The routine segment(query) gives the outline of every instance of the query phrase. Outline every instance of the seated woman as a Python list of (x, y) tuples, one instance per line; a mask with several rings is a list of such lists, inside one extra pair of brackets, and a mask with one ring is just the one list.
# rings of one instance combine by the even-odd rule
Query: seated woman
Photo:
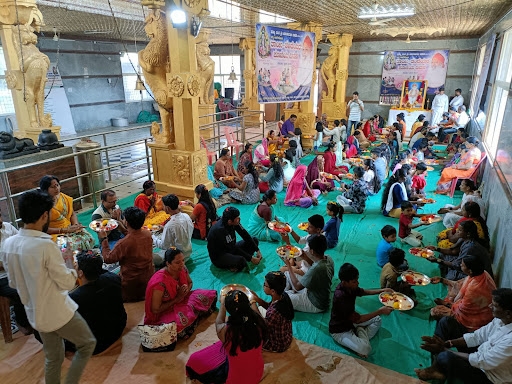
[(294, 315), (294, 309), (291, 301), (288, 295), (284, 290), (287, 282), (285, 274), (280, 271), (266, 273), (264, 285), (263, 286), (264, 293), (271, 296), (271, 302), (267, 302), (258, 297), (256, 293), (252, 292), (254, 299), (259, 306), (259, 309), (265, 319), (268, 331), (268, 337), (263, 345), (263, 349), (273, 352), (284, 352), (289, 348), (293, 339), (292, 322)]
[(430, 279), (433, 284), (442, 283), (448, 287), (449, 291), (447, 296), (444, 300), (439, 298), (435, 300), (436, 306), (431, 309), (430, 313), (433, 318), (439, 320), (434, 333), (444, 340), (461, 337), (464, 333), (472, 332), (489, 323), (492, 319), (492, 311), (490, 307), (492, 299), (492, 291), (496, 289), (495, 283), (491, 276), (484, 270), (484, 266), (480, 259), (476, 256), (468, 255), (462, 259), (461, 266), (461, 270), (468, 276), (463, 279), (457, 281), (453, 281), (439, 277), (434, 277)]
[(440, 232), (437, 237), (438, 241), (438, 247), (443, 248), (450, 248), (456, 243), (459, 238), (459, 233), (457, 233), (458, 226), (463, 222), (468, 220), (472, 221), (476, 224), (478, 232), (478, 237), (486, 248), (488, 248), (489, 238), (488, 229), (484, 219), (480, 215), (480, 207), (475, 201), (469, 201), (462, 207), (462, 216), (455, 224), (453, 228), (449, 228)]
[[(321, 173), (325, 172), (325, 161), (324, 156), (319, 155), (314, 158), (308, 166), (307, 169), (306, 181), (310, 188), (319, 190), (322, 193), (326, 193), (334, 190), (335, 188), (334, 179), (328, 179), (324, 176), (321, 176)], [(339, 181), (339, 177), (335, 176), (335, 180)]]
[(260, 197), (259, 184), (259, 176), (257, 171), (254, 166), (251, 160), (250, 162), (245, 163), (243, 170), (244, 176), (241, 183), (234, 181), (235, 187), (236, 189), (230, 191), (229, 196), (236, 202), (244, 204), (254, 204), (258, 202)]
[(247, 162), (252, 162), (253, 160), (253, 145), (250, 143), (246, 143), (242, 152), (240, 152), (238, 161), (237, 170), (240, 173), (244, 173), (243, 171), (244, 167)]
[(268, 170), (266, 174), (260, 174), (258, 178), (262, 181), (259, 184), (259, 188), (261, 192), (265, 192), (266, 190), (271, 189), (278, 193), (282, 191), (284, 187), (284, 172), (279, 159), (276, 154), (271, 154), (270, 157)]
[(178, 338), (187, 338), (193, 334), (201, 316), (207, 316), (215, 310), (217, 297), (217, 292), (213, 290), (206, 290), (202, 289), (192, 290), (192, 281), (186, 268), (182, 251), (173, 247), (165, 251), (165, 267), (155, 273), (148, 283), (146, 291), (144, 325), (160, 325), (176, 321)]
[(337, 146), (342, 144), (337, 144), (331, 141), (327, 146), (327, 147), (324, 153), (324, 158), (325, 162), (324, 167), (324, 171), (327, 173), (338, 176), (341, 174), (346, 174), (348, 171), (348, 167), (344, 166), (338, 167), (336, 166), (337, 158), (336, 152)]
[(356, 166), (353, 171), (354, 176), (352, 185), (345, 185), (343, 182), (340, 190), (344, 192), (337, 196), (336, 200), (344, 210), (345, 213), (356, 213), (360, 214), (363, 213), (366, 205), (366, 201), (368, 197), (368, 191), (366, 182), (363, 180), (364, 172), (362, 167)]
[(296, 168), (294, 160), (294, 153), (292, 148), (290, 148), (285, 151), (284, 157), (285, 156), (282, 160), (283, 164), (284, 179), (284, 185), (287, 185), (291, 180), (292, 179), (295, 172)]
[(194, 228), (192, 238), (204, 240), (207, 236), (211, 226), (215, 224), (218, 218), (216, 206), (212, 199), (208, 190), (205, 185), (200, 184), (195, 187), (194, 191), (198, 201), (197, 205), (187, 200), (188, 205), (193, 206), (193, 211), (190, 215), (191, 220), (194, 222)]
[(54, 205), (50, 212), (48, 234), (52, 236), (52, 240), (56, 241), (58, 235), (63, 235), (67, 237), (67, 247), (76, 250), (88, 250), (93, 248), (94, 244), (94, 238), (84, 228), (79, 222), (76, 214), (73, 209), (73, 198), (61, 192), (60, 180), (56, 177), (51, 175), (46, 175), (40, 180), (39, 187), (41, 191), (46, 193), (52, 197), (54, 201)]
[(356, 130), (354, 133), (354, 135), (357, 140), (359, 144), (359, 147), (363, 149), (367, 149), (371, 144), (370, 142), (365, 135), (361, 130)]
[(429, 249), (439, 252), (441, 257), (437, 258), (433, 257), (428, 258), (429, 261), (438, 263), (443, 270), (448, 270), (445, 277), (450, 280), (459, 280), (467, 276), (461, 269), (461, 263), (463, 258), (468, 255), (475, 255), (480, 259), (489, 275), (493, 277), (491, 261), (491, 256), (488, 250), (478, 242), (477, 225), (472, 221), (464, 221), (459, 226), (457, 230), (460, 239), (450, 248), (441, 248), (432, 246), (428, 246)]
[[(349, 146), (348, 147), (345, 152), (347, 158), (357, 157), (359, 153), (359, 144), (355, 136), (351, 135), (347, 139), (345, 143), (345, 146)], [(354, 132), (357, 133), (357, 132), (358, 131)]]
[(272, 206), (277, 203), (277, 196), (274, 190), (270, 189), (264, 193), (261, 203), (255, 208), (251, 215), (247, 229), (250, 235), (257, 238), (259, 240), (272, 242), (273, 241), (281, 241), (281, 236), (279, 233), (268, 228), (268, 223), (273, 220), (281, 221), (274, 214)]
[(236, 187), (235, 183), (233, 179), (244, 177), (234, 169), (232, 157), (230, 155), (228, 148), (223, 148), (220, 152), (219, 159), (215, 162), (214, 169), (214, 178), (224, 184), (228, 188), (234, 188)]
[(317, 197), (320, 195), (320, 191), (316, 190), (311, 190), (306, 181), (307, 169), (306, 165), (300, 165), (296, 170), (293, 177), (288, 186), (284, 202), (286, 206), (298, 206), (304, 208), (308, 208), (312, 205), (317, 205), (318, 203)]
[(274, 130), (270, 130), (267, 135), (266, 137), (267, 143), (267, 151), (268, 155), (275, 154), (277, 154), (283, 143), (283, 140), (276, 136), (275, 132)]
[(407, 201), (408, 199), (406, 188), (404, 183), (406, 178), (406, 174), (403, 168), (396, 170), (394, 175), (391, 176), (383, 192), (381, 204), (381, 208), (384, 216), (387, 216), (395, 218), (399, 218), (401, 213), (401, 207), (402, 201)]
[[(258, 384), (263, 376), (264, 365), (262, 350), (263, 344), (267, 337), (267, 328), (264, 319), (259, 315), (255, 300), (250, 302), (246, 295), (240, 291), (236, 290), (228, 292), (226, 296), (221, 296), (221, 306), (215, 323), (217, 334), (220, 341), (191, 355), (186, 365), (186, 374), (192, 380), (207, 384), (214, 383), (237, 384), (241, 383), (248, 384)], [(229, 315), (226, 322), (226, 311)]]
[(442, 171), (441, 176), (437, 184), (436, 193), (440, 193), (444, 194), (448, 192), (450, 188), (453, 179), (458, 177), (461, 178), (465, 178), (472, 174), (476, 165), (480, 161), (482, 154), (478, 146), (479, 142), (475, 137), (471, 136), (466, 139), (466, 144), (467, 151), (461, 158), (460, 162), (451, 166), (450, 168), (446, 168)]
[(478, 192), (475, 184), (473, 180), (467, 179), (463, 179), (460, 184), (460, 190), (464, 193), (461, 202), (456, 206), (448, 204), (438, 211), (438, 214), (445, 214), (443, 222), (446, 228), (450, 228), (454, 227), (457, 222), (463, 217), (462, 209), (468, 201), (472, 201), (476, 202), (480, 208), (480, 215), (485, 221), (485, 203), (480, 196)]
[(170, 215), (165, 212), (163, 204), (160, 196), (156, 192), (156, 187), (154, 182), (150, 180), (144, 182), (143, 186), (143, 190), (136, 198), (133, 205), (139, 208), (146, 213), (146, 218), (144, 222), (144, 226), (153, 225), (161, 225), (169, 219)]

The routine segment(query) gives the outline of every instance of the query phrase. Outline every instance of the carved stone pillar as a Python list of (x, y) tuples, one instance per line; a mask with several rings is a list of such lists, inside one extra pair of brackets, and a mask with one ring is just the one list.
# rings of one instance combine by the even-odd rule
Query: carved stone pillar
[[(309, 101), (302, 101), (294, 104), (293, 108), (284, 110), (285, 118), (287, 118), (292, 114), (297, 115), (297, 120), (294, 126), (302, 129), (303, 137), (302, 143), (304, 148), (309, 149), (313, 147), (313, 142), (312, 137), (314, 136), (315, 128), (315, 118), (316, 116), (313, 110), (314, 108), (314, 86), (316, 83), (317, 78), (316, 65), (313, 69), (312, 83), (310, 97)], [(321, 39), (322, 35), (322, 28), (320, 24), (314, 23), (303, 24), (299, 23), (288, 23), (287, 28), (315, 33), (314, 51), (314, 63), (316, 63), (317, 57), (317, 51), (318, 43)]]
[(196, 55), (197, 67), (201, 82), (201, 88), (199, 100), (199, 114), (200, 136), (206, 139), (212, 137), (213, 133), (213, 124), (215, 121), (215, 117), (216, 105), (214, 104), (213, 87), (215, 68), (215, 62), (211, 59), (208, 41), (211, 31), (203, 29), (196, 38)]
[[(165, 83), (165, 89), (152, 89), (156, 97), (156, 92), (165, 96), (158, 98), (160, 107), (164, 104), (166, 110), (171, 112), (171, 133), (165, 131), (160, 135), (156, 136), (158, 142), (149, 145), (152, 151), (154, 177), (157, 188), (162, 194), (171, 193), (178, 195), (180, 199), (195, 199), (194, 189), (197, 184), (205, 184), (209, 189), (213, 186), (207, 177), (207, 161), (206, 150), (200, 148), (199, 117), (199, 97), (202, 91), (201, 86), (202, 82), (197, 70), (196, 45), (195, 38), (191, 35), (189, 27), (178, 29), (173, 28), (169, 18), (164, 16), (165, 2), (160, 0), (142, 0), (142, 5), (147, 6), (152, 10), (146, 21), (145, 31), (152, 34), (150, 44), (157, 45), (166, 40), (168, 45), (167, 50), (168, 54), (165, 74), (151, 65), (152, 60), (148, 60), (148, 65), (142, 65), (146, 80), (151, 89), (151, 80), (146, 74), (157, 76), (159, 81), (152, 81), (156, 88), (161, 84), (162, 76)], [(187, 12), (188, 24), (190, 25), (191, 17), (199, 15), (203, 9), (208, 9), (207, 0), (183, 1), (183, 9)], [(165, 22), (167, 28), (166, 36), (159, 36), (162, 32), (162, 27), (154, 26), (155, 20), (161, 20)], [(145, 57), (142, 50), (138, 57)], [(161, 14), (165, 17), (161, 19), (156, 14)]]
[[(260, 111), (260, 105), (258, 102), (258, 86), (256, 74), (255, 42), (255, 38), (240, 38), (239, 48), (244, 51), (244, 64), (245, 68), (243, 74), (245, 85), (245, 94), (243, 100), (243, 113), (247, 113), (246, 111)], [(260, 115), (250, 114), (245, 117), (245, 123), (251, 124), (255, 124), (259, 123)]]
[(37, 47), (37, 37), (33, 31), (38, 31), (43, 23), (43, 17), (36, 4), (36, 0), (3, 0), (0, 4), (0, 37), (5, 57), (7, 70), (5, 74), (7, 86), (11, 90), (18, 128), (14, 135), (21, 137), (29, 137), (37, 143), (39, 135), (43, 129), (50, 129), (60, 137), (60, 127), (53, 126), (50, 114), (44, 114), (44, 104), (46, 77), (50, 62), (47, 56), (41, 53)]
[(338, 119), (346, 118), (346, 104), (345, 99), (346, 89), (346, 85), (348, 78), (348, 69), (349, 53), (353, 36), (349, 34), (329, 34), (327, 37), (332, 44), (333, 44), (329, 50), (328, 57), (322, 65), (321, 72), (327, 87), (327, 92), (322, 92), (322, 112), (327, 114), (329, 123)]

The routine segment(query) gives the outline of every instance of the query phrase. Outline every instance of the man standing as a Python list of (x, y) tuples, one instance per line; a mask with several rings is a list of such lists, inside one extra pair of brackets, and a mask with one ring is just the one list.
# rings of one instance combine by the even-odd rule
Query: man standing
[(359, 99), (358, 93), (357, 91), (353, 93), (353, 97), (347, 105), (347, 108), (349, 117), (349, 121), (348, 132), (352, 135), (355, 128), (361, 119), (361, 114), (364, 110), (364, 105), (363, 101)]
[(451, 110), (458, 111), (458, 108), (464, 104), (464, 99), (462, 95), (461, 94), (461, 90), (460, 88), (455, 90), (455, 95), (449, 103), (449, 109)]
[(443, 113), (448, 111), (448, 107), (449, 103), (448, 96), (444, 94), (445, 88), (440, 86), (438, 93), (434, 98), (432, 104), (432, 119), (431, 124), (434, 126), (438, 125), (442, 118)]
[(297, 118), (296, 114), (292, 114), (289, 119), (285, 121), (281, 128), (280, 132), (282, 137), (295, 137), (295, 129), (294, 124)]
[(107, 234), (108, 241), (110, 248), (113, 248), (119, 239), (123, 238), (127, 233), (126, 223), (122, 214), (121, 210), (117, 204), (118, 200), (116, 194), (113, 190), (106, 190), (101, 193), (101, 200), (102, 204), (93, 212), (91, 220), (113, 219), (118, 222), (118, 227)]
[(45, 357), (45, 380), (47, 384), (60, 383), (61, 367), (64, 357), (64, 338), (75, 345), (77, 351), (68, 370), (65, 383), (78, 383), (85, 367), (95, 348), (96, 340), (83, 317), (77, 311), (78, 305), (69, 297), (67, 291), (76, 286), (77, 272), (65, 266), (62, 254), (57, 246), (46, 232), (49, 226), (50, 211), (54, 203), (50, 196), (39, 191), (28, 191), (21, 196), (18, 206), (21, 218), (25, 225), (18, 234), (6, 240), (1, 256), (9, 278), (9, 285), (17, 290), (25, 307), (31, 327), (39, 331), (42, 340)]
[(190, 258), (192, 251), (192, 247), (191, 240), (194, 228), (192, 221), (189, 215), (182, 212), (179, 208), (179, 200), (177, 196), (173, 194), (168, 194), (162, 198), (165, 212), (170, 215), (170, 220), (166, 223), (160, 236), (153, 235), (153, 241), (155, 246), (163, 250), (161, 254), (163, 263), (165, 251), (172, 246), (176, 247), (182, 251), (186, 261)]

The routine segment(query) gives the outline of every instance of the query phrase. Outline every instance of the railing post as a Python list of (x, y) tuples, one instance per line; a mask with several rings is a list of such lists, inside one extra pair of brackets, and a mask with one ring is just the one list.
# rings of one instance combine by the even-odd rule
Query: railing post
[(92, 191), (93, 207), (96, 208), (98, 207), (96, 196), (96, 191), (94, 186), (93, 177), (93, 172), (90, 157), (90, 153), (86, 153), (87, 166), (87, 170), (89, 174), (89, 181), (88, 179), (90, 191)]
[[(109, 157), (108, 150), (107, 148), (105, 151), (105, 156), (107, 165), (108, 181), (110, 181), (112, 180), (111, 173)], [(102, 135), (103, 137), (104, 147), (107, 147), (106, 136), (107, 135), (103, 133)]]
[(148, 142), (147, 144), (148, 138), (144, 139), (145, 144), (146, 158), (147, 166), (148, 176), (148, 180), (151, 180), (151, 166), (149, 157), (149, 153)]
[(2, 188), (6, 197), (9, 214), (12, 223), (17, 226), (17, 220), (16, 213), (13, 201), (11, 197), (11, 191), (6, 171), (1, 173), (0, 181), (2, 185)]

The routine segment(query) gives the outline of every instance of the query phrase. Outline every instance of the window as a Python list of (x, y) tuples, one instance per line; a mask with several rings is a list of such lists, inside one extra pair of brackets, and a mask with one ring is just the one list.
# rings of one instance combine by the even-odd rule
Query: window
[(290, 19), (280, 15), (274, 13), (270, 13), (262, 10), (259, 10), (259, 19), (260, 23), (274, 23), (276, 24), (281, 23), (285, 23), (295, 21), (292, 19)]
[[(133, 52), (127, 53), (125, 52), (120, 59), (121, 63), (121, 67), (123, 78), (123, 82), (125, 97), (125, 102), (140, 102), (141, 98), (140, 91), (135, 90), (137, 78), (137, 73), (134, 68), (139, 71), (142, 81), (144, 81), (144, 76), (143, 78), (142, 71), (138, 64), (138, 53)], [(150, 94), (146, 91), (142, 91), (142, 97), (144, 101), (151, 101), (153, 100)], [(149, 88), (146, 83), (147, 90)]]
[(227, 20), (241, 22), (241, 11), (239, 5), (239, 3), (233, 2), (214, 0), (209, 0), (208, 3), (209, 4), (210, 16), (211, 17), (219, 18)]
[(2, 46), (0, 49), (0, 114), (14, 114), (15, 112), (14, 106), (12, 98), (11, 90), (8, 89), (5, 79), (5, 74), (6, 66), (4, 54)]
[[(215, 63), (215, 71), (214, 82), (219, 82), (222, 86), (222, 95), (225, 95), (225, 88), (234, 88), (234, 99), (240, 99), (240, 89), (242, 77), (241, 75), (240, 60), (240, 55), (227, 55), (225, 56), (211, 56)], [(233, 82), (228, 79), (231, 72), (232, 66), (238, 79)]]

